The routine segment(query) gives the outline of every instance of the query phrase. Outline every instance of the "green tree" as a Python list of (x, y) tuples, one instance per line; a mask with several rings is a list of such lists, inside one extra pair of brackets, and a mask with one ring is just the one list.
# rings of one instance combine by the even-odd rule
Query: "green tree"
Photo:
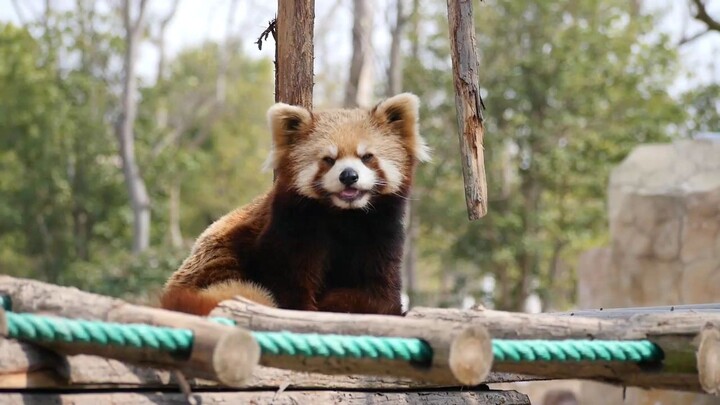
[[(94, 246), (104, 246), (123, 236), (122, 223), (112, 217), (123, 208), (118, 202), (121, 191), (112, 139), (104, 120), (106, 109), (112, 100), (105, 82), (90, 72), (102, 68), (107, 59), (98, 53), (89, 58), (79, 33), (82, 26), (66, 14), (55, 16), (58, 26), (47, 26), (40, 40), (34, 39), (27, 30), (9, 25), (0, 26), (0, 119), (0, 198), (3, 202), (0, 224), (1, 244), (11, 251), (0, 255), (0, 266), (8, 265), (9, 271), (57, 282), (62, 280), (64, 272), (72, 261), (93, 259)], [(58, 55), (71, 53), (81, 56), (81, 66), (76, 69), (62, 69)], [(112, 41), (110, 37), (97, 36), (94, 41)], [(22, 267), (9, 266), (22, 262)]]
[(683, 104), (687, 106), (689, 116), (686, 125), (686, 129), (690, 136), (698, 132), (716, 132), (720, 131), (720, 84), (716, 83), (712, 83), (690, 90), (682, 96)]
[(604, 204), (608, 171), (637, 144), (668, 139), (668, 125), (681, 121), (683, 113), (666, 92), (676, 68), (677, 56), (665, 37), (649, 38), (654, 16), (633, 16), (630, 2), (597, 0), (517, 2), (493, 0), (476, 9), (477, 38), (481, 64), (480, 83), (486, 91), (486, 163), (488, 172), (490, 207), (487, 217), (469, 224), (464, 218), (462, 188), (453, 121), (454, 113), (444, 10), (438, 6), (434, 19), (440, 28), (419, 41), (427, 47), (415, 62), (407, 63), (410, 86), (426, 103), (421, 126), (436, 150), (437, 163), (421, 173), (420, 207), (426, 244), (449, 250), (441, 256), (440, 266), (453, 267), (454, 290), (479, 294), (479, 275), (492, 274), (497, 284), (491, 298), (498, 308), (519, 310), (530, 293), (539, 292), (547, 306), (561, 306), (574, 289), (572, 275), (561, 274), (561, 263), (571, 263), (578, 250), (606, 236)]

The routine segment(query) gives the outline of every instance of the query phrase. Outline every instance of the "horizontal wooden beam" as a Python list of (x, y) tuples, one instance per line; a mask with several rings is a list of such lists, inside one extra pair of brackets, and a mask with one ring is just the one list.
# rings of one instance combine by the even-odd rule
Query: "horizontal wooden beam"
[(563, 312), (549, 313), (550, 315), (584, 317), (606, 319), (624, 319), (633, 317), (638, 315), (651, 314), (678, 313), (684, 313), (688, 312), (695, 313), (720, 313), (720, 303), (708, 303), (706, 304), (693, 304), (665, 306), (632, 307), (624, 308), (606, 308), (582, 310), (578, 310)]
[[(132, 305), (120, 300), (85, 292), (72, 288), (60, 287), (35, 281), (0, 276), (0, 294), (12, 297), (13, 312), (24, 312), (48, 314), (66, 317), (122, 323), (136, 323), (192, 330), (193, 335), (192, 350), (185, 358), (173, 353), (147, 349), (88, 343), (34, 342), (64, 355), (91, 354), (159, 368), (178, 369), (191, 376), (215, 380), (230, 386), (239, 386), (250, 376), (260, 357), (260, 348), (247, 330), (216, 323), (205, 318), (154, 308)], [(6, 336), (4, 311), (0, 310), (0, 334)]]
[[(287, 330), (283, 325), (266, 322), (265, 327), (260, 326), (258, 319), (250, 324), (238, 311), (253, 309), (258, 312), (269, 308), (247, 301), (246, 306), (235, 306), (235, 311), (213, 312), (213, 316), (225, 316), (239, 320), (239, 328), (222, 325), (204, 318), (170, 311), (133, 305), (120, 300), (35, 281), (0, 277), (0, 292), (12, 296), (13, 312), (51, 312), (55, 315), (77, 318), (96, 319), (112, 322), (137, 323), (186, 328), (194, 332), (193, 352), (187, 362), (173, 358), (168, 353), (107, 346), (53, 343), (46, 346), (65, 354), (93, 354), (132, 362), (145, 361), (159, 367), (185, 367), (189, 373), (198, 370), (225, 383), (239, 384), (238, 378), (249, 375), (252, 367), (249, 363), (258, 359), (249, 352), (255, 342), (245, 329), (277, 331)], [(260, 364), (271, 367), (327, 374), (355, 374), (396, 376), (449, 385), (477, 385), (484, 381), (491, 368), (493, 357), (490, 338), (481, 326), (473, 326), (470, 331), (466, 325), (419, 321), (399, 317), (379, 316), (371, 323), (364, 323), (361, 329), (355, 328), (356, 332), (363, 331), (370, 336), (405, 337), (422, 338), (432, 347), (431, 363), (423, 364), (401, 360), (346, 357), (263, 356)], [(332, 323), (326, 319), (322, 324), (307, 324), (306, 332), (334, 334), (355, 334), (348, 327), (347, 317), (336, 314), (324, 314), (340, 321)], [(225, 366), (228, 361), (237, 363), (237, 367)], [(248, 369), (242, 372), (243, 361), (248, 364)], [(218, 347), (228, 353), (224, 356), (218, 352)], [(226, 344), (230, 339), (236, 344)]]
[[(172, 372), (125, 363), (117, 360), (88, 355), (60, 356), (37, 346), (22, 342), (0, 338), (0, 388), (9, 389), (33, 388), (38, 389), (105, 389), (122, 388), (165, 389), (178, 387)], [(288, 388), (315, 390), (319, 389), (352, 390), (422, 390), (443, 388), (441, 385), (425, 383), (411, 379), (386, 376), (341, 375), (331, 375), (301, 372), (258, 366), (250, 378), (238, 388), (255, 390)], [(520, 376), (492, 372), (485, 382), (490, 383), (511, 382), (521, 380)], [(217, 383), (206, 379), (192, 378), (188, 381), (193, 388), (218, 387)]]
[[(398, 404), (455, 403), (493, 405), (530, 405), (527, 395), (514, 391), (437, 391), (401, 392), (294, 391), (287, 390), (282, 392), (254, 391), (224, 392), (194, 392), (191, 396), (204, 405), (223, 404), (276, 404), (280, 403), (305, 404), (335, 404), (339, 403), (352, 405), (357, 404), (377, 403)], [(116, 404), (153, 405), (186, 403), (184, 395), (177, 393), (160, 392), (142, 393), (125, 392), (111, 393), (31, 393), (3, 393), (3, 404), (12, 405), (36, 404), (41, 405), (79, 405)]]
[(660, 364), (612, 363), (583, 362), (579, 363), (555, 362), (511, 363), (494, 363), (493, 371), (542, 376), (549, 378), (574, 378), (598, 380), (620, 385), (702, 392), (702, 388), (699, 383), (696, 359), (698, 336), (708, 321), (720, 325), (720, 313), (707, 312), (699, 313), (692, 312), (642, 313), (626, 319), (602, 319), (564, 315), (513, 313), (483, 309), (472, 309), (468, 310), (428, 308), (418, 307), (408, 312), (407, 317), (426, 320), (459, 322), (471, 325), (483, 325), (494, 338), (517, 339), (596, 339), (619, 340), (650, 340), (663, 350), (664, 359)]
[(240, 298), (223, 302), (210, 316), (233, 318), (242, 327), (257, 331), (288, 331), (292, 332), (349, 335), (360, 335), (413, 338), (422, 339), (432, 347), (432, 363), (423, 365), (402, 361), (372, 360), (357, 368), (349, 368), (341, 362), (330, 358), (307, 358), (298, 363), (296, 359), (262, 356), (261, 365), (330, 374), (359, 374), (363, 368), (373, 375), (382, 375), (412, 378), (418, 381), (443, 385), (476, 385), (486, 380), (493, 360), (490, 337), (481, 325), (470, 326), (466, 324), (409, 319), (397, 316), (375, 315), (352, 315), (335, 313), (283, 310), (260, 305), (248, 300)]

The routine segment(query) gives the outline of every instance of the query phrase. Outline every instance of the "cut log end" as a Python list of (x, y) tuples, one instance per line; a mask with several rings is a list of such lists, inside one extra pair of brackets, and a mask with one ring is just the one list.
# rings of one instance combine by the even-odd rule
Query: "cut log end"
[(720, 329), (717, 325), (707, 324), (700, 335), (700, 342), (697, 354), (697, 364), (700, 384), (707, 393), (715, 395), (720, 395)]
[(480, 326), (474, 326), (466, 329), (457, 336), (451, 344), (448, 362), (452, 372), (459, 382), (465, 385), (477, 385), (485, 381), (492, 367), (493, 362), (493, 358), (491, 338), (486, 329)]
[(221, 337), (214, 351), (212, 360), (214, 369), (219, 381), (224, 384), (231, 387), (237, 387), (242, 385), (245, 381), (251, 377), (255, 366), (259, 363), (261, 354), (259, 346), (248, 330), (238, 329)]
[(0, 336), (5, 337), (9, 336), (8, 335), (8, 327), (6, 314), (4, 309), (0, 307)]

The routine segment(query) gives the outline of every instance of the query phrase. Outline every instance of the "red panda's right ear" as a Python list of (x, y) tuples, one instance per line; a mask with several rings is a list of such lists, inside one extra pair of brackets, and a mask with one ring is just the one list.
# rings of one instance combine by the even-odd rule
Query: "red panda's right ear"
[(267, 117), (272, 136), (272, 150), (264, 165), (264, 170), (276, 169), (277, 163), (281, 152), (300, 138), (304, 134), (308, 133), (312, 123), (312, 114), (306, 109), (298, 106), (294, 106), (283, 103), (277, 103), (267, 110)]

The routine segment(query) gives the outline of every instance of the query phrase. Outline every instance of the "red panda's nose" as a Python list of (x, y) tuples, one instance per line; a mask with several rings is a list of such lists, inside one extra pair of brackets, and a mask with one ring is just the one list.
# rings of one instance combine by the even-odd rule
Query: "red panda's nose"
[(350, 186), (354, 184), (358, 181), (359, 177), (357, 172), (354, 169), (350, 168), (346, 168), (340, 173), (339, 178), (340, 182), (346, 186)]

